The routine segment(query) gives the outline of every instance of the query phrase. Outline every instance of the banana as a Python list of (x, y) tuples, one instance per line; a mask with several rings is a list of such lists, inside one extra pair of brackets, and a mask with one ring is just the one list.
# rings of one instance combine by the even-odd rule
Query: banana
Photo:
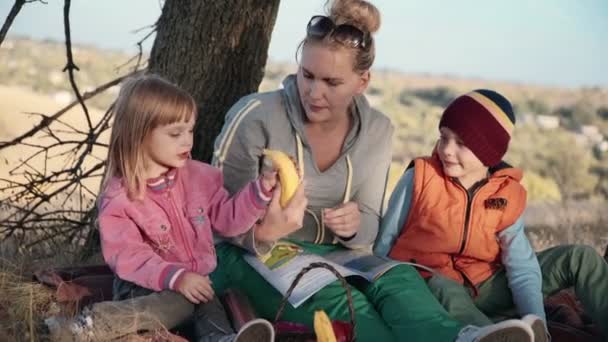
[(296, 166), (287, 154), (279, 150), (263, 149), (263, 155), (269, 158), (277, 169), (280, 183), (281, 183), (281, 187), (280, 206), (285, 207), (289, 202), (289, 201), (293, 196), (300, 182), (300, 178), (296, 169)]
[(337, 342), (335, 334), (330, 320), (326, 313), (322, 310), (316, 310), (314, 316), (314, 329), (316, 337), (318, 342)]

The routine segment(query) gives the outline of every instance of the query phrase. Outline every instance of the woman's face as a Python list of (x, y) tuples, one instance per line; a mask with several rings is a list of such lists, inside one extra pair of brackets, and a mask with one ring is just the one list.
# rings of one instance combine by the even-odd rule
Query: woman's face
[(301, 61), (297, 75), (297, 82), (300, 98), (309, 122), (317, 123), (333, 121), (347, 114), (347, 110), (354, 96), (364, 92), (369, 82), (369, 70), (361, 74), (353, 70), (354, 58), (352, 52), (344, 48), (332, 48), (321, 45), (308, 43), (302, 49)]

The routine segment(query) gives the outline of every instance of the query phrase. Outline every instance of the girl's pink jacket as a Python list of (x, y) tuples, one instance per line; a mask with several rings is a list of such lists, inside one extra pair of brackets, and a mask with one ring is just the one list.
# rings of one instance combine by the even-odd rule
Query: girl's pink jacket
[(171, 170), (162, 177), (149, 180), (143, 201), (129, 200), (120, 179), (112, 179), (101, 197), (99, 215), (99, 225), (103, 258), (120, 278), (152, 290), (175, 289), (185, 271), (207, 275), (216, 268), (216, 258), (212, 230), (226, 237), (242, 234), (252, 227), (263, 214), (271, 195), (263, 190), (259, 179), (250, 183), (231, 198), (223, 186), (223, 177), (220, 170), (204, 163), (189, 160), (184, 167)]

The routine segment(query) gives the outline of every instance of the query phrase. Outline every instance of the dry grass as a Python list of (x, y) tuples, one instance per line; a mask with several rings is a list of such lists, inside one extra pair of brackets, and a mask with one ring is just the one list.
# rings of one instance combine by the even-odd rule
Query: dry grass
[(38, 341), (44, 338), (44, 332), (42, 328), (42, 319), (59, 313), (59, 307), (55, 300), (54, 292), (45, 286), (31, 281), (25, 277), (20, 275), (20, 269), (5, 261), (1, 261), (0, 268), (0, 335), (7, 340), (16, 341)]
[(528, 206), (526, 214), (526, 230), (531, 241), (536, 250), (540, 251), (557, 245), (570, 244), (583, 244), (592, 246), (603, 256), (608, 244), (608, 216), (603, 202), (585, 201), (574, 201), (563, 203)]
[[(17, 342), (49, 341), (49, 336), (44, 320), (49, 317), (56, 316), (71, 318), (77, 314), (78, 302), (58, 302), (55, 293), (55, 289), (33, 281), (32, 270), (55, 266), (68, 265), (73, 256), (67, 252), (63, 255), (57, 252), (56, 257), (42, 261), (32, 255), (20, 255), (18, 262), (14, 262), (18, 257), (7, 258), (0, 255), (0, 342), (10, 341)], [(128, 308), (117, 308), (110, 322), (97, 321), (98, 324), (94, 341), (118, 341), (122, 342), (131, 341), (143, 342), (180, 341), (166, 329), (154, 317), (147, 313), (137, 312)], [(137, 332), (142, 325), (155, 327), (155, 330), (139, 335), (135, 333), (117, 338), (125, 332)], [(103, 262), (96, 256), (84, 264), (98, 264)], [(6, 241), (0, 243), (0, 247), (7, 245)]]

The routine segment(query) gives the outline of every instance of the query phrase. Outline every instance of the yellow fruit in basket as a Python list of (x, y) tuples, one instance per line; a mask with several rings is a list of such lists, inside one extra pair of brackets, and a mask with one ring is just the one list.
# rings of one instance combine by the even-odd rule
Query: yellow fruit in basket
[(269, 158), (278, 171), (279, 180), (281, 184), (280, 206), (285, 207), (289, 202), (289, 201), (293, 196), (300, 182), (300, 178), (297, 171), (295, 163), (292, 160), (286, 153), (278, 150), (264, 149), (263, 151), (263, 155)]
[(326, 313), (322, 310), (317, 310), (319, 311), (315, 311), (314, 318), (314, 329), (318, 342), (337, 342), (336, 337), (330, 320)]

